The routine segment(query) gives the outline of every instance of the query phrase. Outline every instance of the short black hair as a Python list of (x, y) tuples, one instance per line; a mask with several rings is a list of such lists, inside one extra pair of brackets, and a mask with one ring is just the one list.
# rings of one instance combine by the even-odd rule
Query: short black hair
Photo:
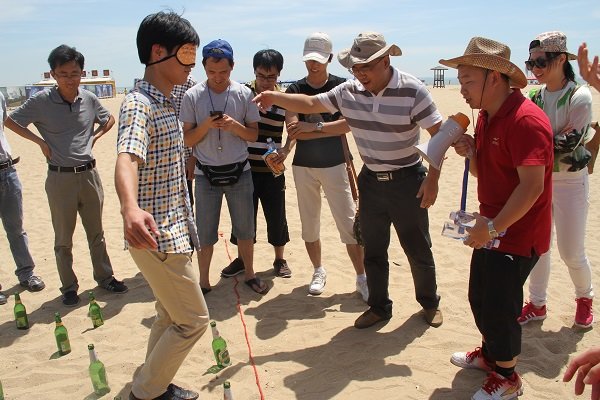
[(283, 68), (283, 64), (284, 62), (282, 54), (276, 50), (272, 49), (264, 49), (266, 50), (261, 50), (256, 53), (253, 58), (253, 68), (256, 72), (257, 67), (261, 67), (268, 70), (274, 67), (279, 73)]
[(59, 46), (51, 51), (47, 61), (48, 61), (51, 70), (56, 70), (54, 69), (69, 62), (74, 61), (79, 65), (82, 70), (84, 69), (84, 56), (78, 51), (74, 48), (64, 44)]
[(232, 59), (226, 58), (205, 57), (202, 60), (202, 64), (205, 68), (208, 58), (212, 58), (216, 60), (225, 59), (227, 60), (230, 67), (233, 68), (234, 64), (234, 62)]
[(141, 63), (146, 64), (150, 62), (151, 51), (154, 44), (158, 44), (165, 47), (168, 53), (171, 53), (175, 47), (185, 44), (192, 43), (199, 47), (200, 41), (199, 36), (189, 21), (172, 11), (168, 12), (162, 11), (157, 13), (146, 16), (140, 25), (137, 33), (136, 42), (138, 50), (138, 55)]

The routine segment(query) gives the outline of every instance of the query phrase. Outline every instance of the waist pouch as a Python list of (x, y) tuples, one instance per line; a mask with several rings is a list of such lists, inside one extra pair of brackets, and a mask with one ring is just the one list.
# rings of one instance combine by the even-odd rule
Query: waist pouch
[(212, 186), (225, 186), (232, 185), (238, 182), (239, 179), (244, 170), (247, 160), (243, 160), (245, 161), (236, 163), (217, 166), (212, 166), (204, 165), (197, 161), (197, 166), (204, 174)]

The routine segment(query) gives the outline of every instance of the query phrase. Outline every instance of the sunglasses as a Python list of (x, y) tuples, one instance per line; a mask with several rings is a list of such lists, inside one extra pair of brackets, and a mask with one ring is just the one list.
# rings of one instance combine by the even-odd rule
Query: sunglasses
[(526, 69), (530, 71), (532, 71), (534, 67), (536, 67), (540, 69), (543, 69), (547, 67), (555, 57), (548, 57), (546, 58), (542, 57), (538, 57), (538, 58), (531, 60), (529, 60), (525, 61)]
[(169, 59), (175, 57), (180, 64), (185, 67), (194, 67), (196, 62), (196, 45), (190, 43), (182, 45), (174, 54), (165, 57), (159, 60), (152, 63), (146, 65), (148, 66), (160, 63)]

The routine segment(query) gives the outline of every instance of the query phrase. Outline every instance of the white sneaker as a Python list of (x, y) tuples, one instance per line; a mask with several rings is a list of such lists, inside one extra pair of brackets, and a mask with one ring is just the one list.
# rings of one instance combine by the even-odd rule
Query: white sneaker
[(357, 279), (356, 284), (356, 290), (361, 296), (363, 300), (367, 303), (369, 299), (369, 291), (366, 279)]
[(324, 290), (326, 282), (326, 271), (321, 272), (316, 270), (313, 275), (310, 283), (308, 293), (314, 295), (320, 295)]

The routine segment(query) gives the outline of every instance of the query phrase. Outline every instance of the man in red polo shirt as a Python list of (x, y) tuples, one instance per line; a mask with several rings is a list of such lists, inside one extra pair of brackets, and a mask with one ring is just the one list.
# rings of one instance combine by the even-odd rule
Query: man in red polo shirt
[[(475, 213), (476, 223), (464, 243), (474, 249), (471, 261), (469, 284), (469, 300), (476, 324), (482, 336), (482, 345), (471, 352), (459, 352), (452, 355), (451, 362), (459, 367), (480, 369), (489, 373), (482, 387), (471, 399), (514, 399), (523, 393), (523, 386), (515, 368), (521, 349), (521, 327), (517, 321), (523, 300), (523, 285), (540, 255), (549, 249), (550, 236), (553, 151), (552, 130), (547, 116), (533, 103), (525, 98), (517, 88), (524, 88), (527, 83), (524, 73), (510, 61), (510, 50), (505, 44), (476, 36), (470, 42), (463, 56), (439, 61), (444, 65), (457, 69), (462, 95), (471, 108), (480, 110), (474, 137), (464, 134), (454, 147), (458, 154), (470, 158), (470, 172), (477, 177), (480, 214)], [(497, 247), (484, 248), (493, 239), (500, 241)]]

